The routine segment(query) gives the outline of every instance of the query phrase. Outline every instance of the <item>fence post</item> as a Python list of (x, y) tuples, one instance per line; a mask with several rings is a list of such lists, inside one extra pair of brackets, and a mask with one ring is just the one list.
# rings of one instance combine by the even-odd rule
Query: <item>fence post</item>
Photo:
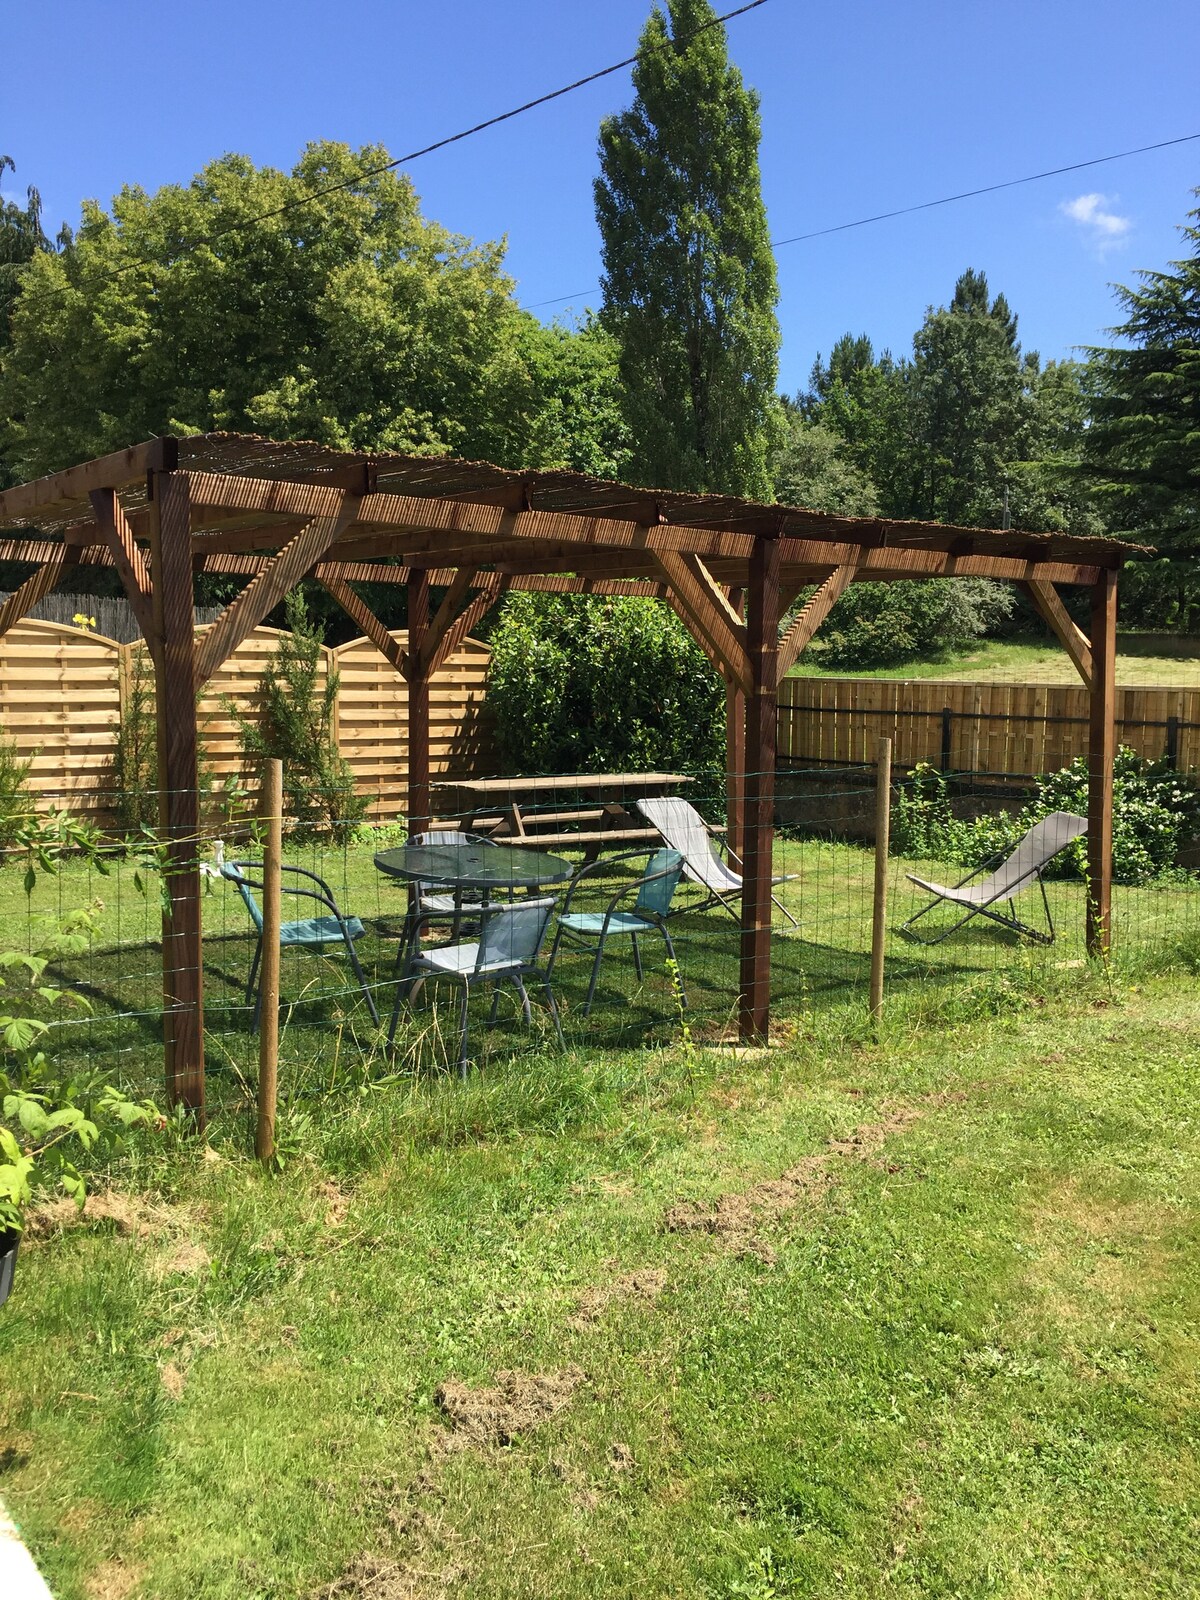
[(881, 736), (877, 746), (876, 776), (875, 860), (870, 982), (870, 1008), (872, 1017), (878, 1021), (882, 1014), (884, 991), (886, 921), (890, 832), (890, 808), (892, 740)]
[(256, 1155), (265, 1164), (274, 1156), (278, 1061), (280, 960), (283, 761), (271, 758), (264, 765), (260, 793), (260, 815), (265, 824), (263, 856), (263, 917), (260, 974), (259, 1061)]
[(947, 773), (951, 770), (952, 748), (952, 711), (950, 707), (944, 706), (941, 713), (941, 770), (943, 774)]

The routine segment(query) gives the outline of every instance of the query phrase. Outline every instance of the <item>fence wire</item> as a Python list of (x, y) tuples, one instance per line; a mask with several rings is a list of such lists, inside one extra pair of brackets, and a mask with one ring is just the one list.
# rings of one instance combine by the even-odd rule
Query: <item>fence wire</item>
[[(59, 1002), (32, 1000), (51, 1027), (43, 1045), (59, 1073), (100, 1072), (139, 1092), (161, 1092), (163, 1081), (163, 856), (148, 839), (107, 842), (97, 859), (68, 855), (28, 888), (21, 860), (0, 867), (0, 902), (12, 947), (49, 955), (45, 979), (66, 991)], [(394, 823), (347, 828), (345, 838), (286, 838), (283, 860), (320, 878), (351, 925), (366, 984), (381, 1020), (378, 1026), (342, 945), (285, 944), (282, 958), (280, 1080), (284, 1098), (334, 1093), (389, 1074), (444, 1070), (456, 1058), (458, 1014), (453, 984), (430, 983), (399, 1008), (395, 1051), (384, 1046), (402, 972), (397, 964), (410, 903), (407, 885), (377, 868), (376, 856), (405, 844), (405, 827)], [(799, 1028), (821, 1030), (823, 1014), (868, 1005), (873, 900), (875, 776), (873, 769), (792, 766), (776, 774), (771, 960), (771, 1018), (780, 1038)], [(721, 905), (685, 876), (671, 903), (672, 965), (661, 932), (649, 926), (638, 940), (639, 976), (630, 937), (615, 932), (606, 945), (590, 1014), (585, 1014), (593, 958), (569, 943), (560, 947), (551, 976), (570, 1050), (626, 1052), (688, 1038), (698, 1046), (736, 1038), (741, 940), (735, 892)], [(892, 1001), (987, 993), (1064, 976), (1085, 965), (1086, 885), (1079, 876), (1051, 877), (1045, 887), (1056, 938), (1041, 946), (978, 918), (937, 944), (916, 944), (903, 937), (903, 923), (929, 899), (908, 876), (953, 883), (963, 872), (943, 861), (892, 856), (888, 869), (886, 996)], [(662, 844), (637, 808), (654, 786), (618, 777), (602, 782), (559, 780), (551, 793), (490, 794), (485, 803), (435, 790), (439, 823), (488, 831), (497, 842), (523, 829), (526, 860), (552, 855), (572, 874), (597, 861), (575, 891), (571, 910), (599, 917), (623, 886), (627, 911), (650, 858)], [(220, 874), (219, 861), (262, 860), (256, 822), (225, 819), (206, 824), (199, 840), (206, 1084), (210, 1107), (235, 1114), (253, 1106), (257, 1064), (253, 989), (247, 991), (258, 931), (236, 885)], [(1129, 972), (1165, 970), (1200, 959), (1200, 876), (1178, 871), (1146, 884), (1114, 886), (1112, 964)], [(527, 1027), (515, 988), (503, 990), (495, 1026), (489, 1026), (491, 989), (470, 1000), (470, 1056), (484, 1071), (492, 1057), (553, 1045), (551, 1016), (532, 984), (533, 1016)], [(663, 781), (658, 791), (678, 794), (707, 822), (720, 853), (728, 824), (724, 781)], [(549, 867), (532, 889), (564, 901), (571, 879)], [(284, 893), (284, 921), (327, 914)], [(1034, 924), (1043, 910), (1036, 886), (1018, 897), (1018, 911)], [(429, 929), (425, 947), (456, 936), (445, 919)], [(937, 912), (921, 928), (940, 932), (951, 913)], [(475, 939), (474, 918), (466, 914), (456, 938)]]

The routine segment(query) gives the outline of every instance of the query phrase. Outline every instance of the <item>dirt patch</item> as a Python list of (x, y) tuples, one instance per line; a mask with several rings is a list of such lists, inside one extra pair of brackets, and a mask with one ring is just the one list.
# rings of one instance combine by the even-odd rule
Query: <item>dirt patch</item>
[(1055, 1184), (1031, 1210), (1027, 1236), (1038, 1249), (1025, 1277), (1040, 1306), (1061, 1324), (1106, 1323), (1125, 1317), (1138, 1318), (1148, 1295), (1169, 1271), (1164, 1237), (1175, 1221), (1169, 1207), (1157, 1201), (1116, 1198), (1092, 1194), (1074, 1178)]
[(444, 1578), (437, 1589), (430, 1589), (428, 1577), (415, 1574), (412, 1569), (398, 1562), (372, 1555), (360, 1555), (353, 1560), (342, 1575), (331, 1584), (313, 1592), (313, 1600), (421, 1600), (435, 1593), (444, 1593), (447, 1582)]
[(532, 1374), (515, 1371), (498, 1371), (494, 1387), (473, 1388), (449, 1378), (437, 1388), (434, 1399), (451, 1426), (452, 1436), (458, 1443), (482, 1446), (506, 1446), (562, 1411), (586, 1380), (584, 1373), (574, 1365), (555, 1372)]
[(148, 1202), (137, 1196), (109, 1190), (88, 1194), (81, 1211), (73, 1199), (64, 1197), (29, 1208), (26, 1219), (26, 1234), (32, 1238), (44, 1238), (69, 1228), (104, 1222), (111, 1223), (118, 1234), (146, 1239), (161, 1237), (174, 1231), (178, 1225), (177, 1220), (167, 1208)]
[(829, 1138), (824, 1151), (805, 1157), (778, 1178), (765, 1180), (742, 1192), (722, 1195), (712, 1202), (682, 1201), (671, 1205), (664, 1214), (662, 1228), (671, 1233), (702, 1232), (710, 1235), (739, 1254), (754, 1256), (770, 1264), (776, 1259), (773, 1247), (759, 1236), (760, 1227), (775, 1221), (804, 1201), (820, 1199), (837, 1181), (836, 1162), (847, 1159), (879, 1164), (878, 1157), (887, 1139), (907, 1128), (924, 1114), (929, 1102), (923, 1105), (895, 1106), (876, 1122), (861, 1124), (845, 1136)]
[(103, 1562), (84, 1580), (84, 1593), (88, 1600), (126, 1600), (139, 1585), (145, 1571), (144, 1567), (126, 1564), (118, 1557)]
[(211, 1258), (206, 1250), (193, 1240), (183, 1239), (153, 1261), (150, 1268), (151, 1276), (159, 1280), (172, 1276), (197, 1276), (209, 1267)]
[(173, 1361), (169, 1361), (161, 1368), (160, 1377), (163, 1388), (171, 1400), (178, 1401), (182, 1398), (186, 1384), (186, 1375), (183, 1369)]
[(323, 1220), (325, 1227), (332, 1229), (341, 1227), (346, 1221), (351, 1205), (352, 1195), (334, 1179), (328, 1177), (318, 1187), (316, 1192), (318, 1200), (323, 1206)]
[(666, 1286), (667, 1274), (662, 1268), (643, 1268), (633, 1270), (605, 1284), (590, 1286), (581, 1293), (575, 1313), (567, 1320), (572, 1327), (581, 1328), (594, 1324), (611, 1304), (624, 1302), (646, 1307), (652, 1306)]

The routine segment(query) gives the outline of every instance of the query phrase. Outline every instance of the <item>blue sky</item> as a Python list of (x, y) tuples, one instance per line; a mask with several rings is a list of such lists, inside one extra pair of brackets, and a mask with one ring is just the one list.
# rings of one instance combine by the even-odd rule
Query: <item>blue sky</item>
[[(308, 139), (384, 142), (396, 156), (633, 53), (650, 0), (452, 0), (439, 6), (407, 0), (207, 0), (205, 6), (87, 0), (9, 1), (2, 24), (6, 82), (0, 109), (0, 146), (17, 160), (16, 182), (42, 188), (48, 227), (75, 220), (84, 196), (107, 201), (121, 184), (181, 181), (226, 149), (289, 168)], [(730, 54), (762, 97), (764, 192), (774, 239), (1200, 129), (1200, 7), (1192, 0), (957, 0), (772, 1), (729, 25)], [(1019, 313), (1024, 343), (1054, 357), (1100, 337), (1116, 313), (1109, 284), (1178, 255), (1178, 231), (1200, 177), (1200, 141), (933, 211), (779, 249), (782, 387), (802, 385), (814, 355), (847, 329), (905, 351), (928, 303), (946, 301), (962, 268), (981, 267)], [(629, 103), (629, 74), (621, 73), (410, 167), (426, 215), (475, 238), (506, 236), (520, 299), (546, 317), (597, 302), (598, 244), (591, 199), (599, 118)]]

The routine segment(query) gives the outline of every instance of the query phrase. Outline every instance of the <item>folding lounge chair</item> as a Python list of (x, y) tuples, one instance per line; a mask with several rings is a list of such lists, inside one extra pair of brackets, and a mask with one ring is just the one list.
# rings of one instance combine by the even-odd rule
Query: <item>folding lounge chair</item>
[[(739, 910), (731, 903), (742, 895), (743, 880), (718, 853), (718, 847), (700, 815), (690, 803), (678, 797), (660, 797), (637, 800), (637, 808), (651, 825), (657, 828), (667, 846), (682, 855), (684, 877), (708, 890), (708, 898), (693, 910), (702, 910), (719, 903), (736, 919), (740, 920)], [(773, 902), (795, 928), (798, 924), (787, 908), (772, 895)], [(795, 879), (799, 874), (786, 874), (772, 878), (772, 886)]]
[[(1087, 831), (1087, 820), (1067, 812), (1055, 812), (1031, 827), (1007, 858), (985, 880), (968, 887), (992, 862), (986, 863), (956, 885), (948, 887), (907, 874), (910, 881), (936, 898), (917, 912), (898, 930), (906, 938), (930, 945), (939, 943), (976, 916), (983, 916), (1035, 942), (1050, 945), (1056, 936), (1041, 872), (1054, 857)], [(1014, 897), (1036, 880), (1041, 891), (1048, 931), (1043, 931), (1021, 921), (1016, 915)], [(913, 925), (943, 902), (964, 908), (967, 914), (943, 932), (929, 939), (914, 931)], [(1008, 901), (1008, 914), (991, 909), (1003, 901)]]

